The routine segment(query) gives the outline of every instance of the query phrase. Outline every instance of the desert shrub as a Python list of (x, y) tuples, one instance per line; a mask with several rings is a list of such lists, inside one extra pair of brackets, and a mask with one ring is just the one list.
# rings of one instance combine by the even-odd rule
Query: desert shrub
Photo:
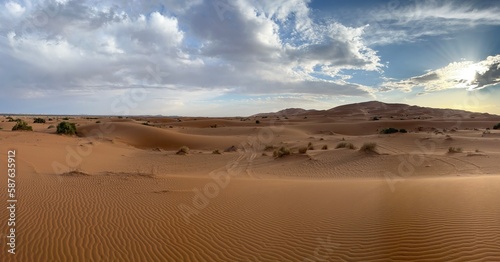
[(66, 120), (66, 121), (71, 119), (67, 117), (63, 117), (65, 118), (62, 118), (62, 120)]
[(183, 146), (175, 153), (179, 155), (184, 155), (188, 154), (190, 149), (186, 146)]
[(307, 148), (309, 150), (314, 150), (314, 146), (313, 146), (312, 142), (309, 142)]
[(300, 154), (305, 154), (307, 152), (308, 148), (309, 147), (300, 147), (298, 150)]
[(21, 120), (20, 119), (12, 129), (12, 131), (33, 131), (32, 127), (28, 125), (25, 121)]
[(367, 152), (367, 153), (370, 152), (376, 152), (377, 144), (373, 142), (367, 142), (365, 143), (364, 143), (362, 147), (361, 146), (360, 151)]
[(264, 147), (264, 151), (273, 150), (274, 148), (274, 146), (272, 145), (267, 145)]
[(51, 129), (56, 127), (53, 125), (49, 125), (47, 129)]
[(493, 129), (497, 130), (495, 129), (500, 129), (500, 123), (499, 123), (495, 125), (494, 124)]
[(351, 143), (345, 142), (341, 142), (337, 144), (336, 149), (342, 148), (355, 149), (357, 148)]
[(217, 150), (212, 151), (212, 154), (221, 154), (220, 150), (219, 149), (215, 149)]
[(97, 121), (94, 123), (98, 123), (97, 124), (101, 123), (101, 121)]
[(449, 153), (459, 153), (463, 152), (463, 149), (459, 147), (449, 147), (448, 152)]
[(375, 116), (376, 117), (372, 117), (371, 120), (374, 121), (380, 120), (380, 118)]
[(46, 123), (46, 120), (42, 118), (34, 118), (34, 122), (32, 123)]
[(13, 119), (12, 117), (7, 117), (9, 123), (10, 122), (18, 122), (22, 120), (18, 118), (17, 119)]
[(391, 128), (382, 129), (380, 132), (382, 134), (387, 134), (398, 133), (399, 131), (398, 129), (394, 128), (391, 127)]
[(400, 129), (399, 132), (402, 133), (407, 133), (409, 132), (405, 129)]
[(59, 134), (71, 135), (75, 135), (76, 133), (76, 126), (74, 123), (64, 122), (64, 121), (58, 124), (56, 133)]
[(256, 124), (260, 124), (260, 121), (258, 120), (255, 121)]
[(322, 150), (328, 150), (328, 145), (323, 145)]
[(273, 152), (273, 156), (278, 158), (288, 155), (292, 154), (291, 153), (289, 149), (285, 147), (281, 147)]

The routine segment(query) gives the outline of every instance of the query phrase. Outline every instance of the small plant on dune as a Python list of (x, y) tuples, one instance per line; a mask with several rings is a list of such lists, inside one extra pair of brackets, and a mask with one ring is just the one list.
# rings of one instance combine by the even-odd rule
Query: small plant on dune
[(70, 135), (74, 135), (78, 132), (76, 130), (76, 126), (74, 123), (64, 122), (64, 121), (58, 124), (56, 133), (59, 134)]
[(402, 133), (407, 133), (409, 132), (405, 129), (400, 129), (399, 132)]
[(459, 147), (449, 147), (448, 152), (449, 153), (462, 153), (463, 151), (463, 149)]
[(290, 150), (288, 148), (281, 146), (283, 147), (281, 147), (273, 152), (273, 156), (277, 158), (280, 158), (284, 156), (289, 155), (291, 154)]
[(255, 121), (256, 124), (260, 124), (260, 121), (258, 120)]
[(328, 150), (328, 145), (322, 145), (324, 146), (320, 149), (324, 150)]
[(368, 142), (364, 143), (362, 147), (361, 146), (360, 151), (368, 153), (372, 152), (376, 153), (377, 144), (373, 142)]
[(267, 145), (264, 147), (264, 151), (273, 150), (274, 148), (274, 146), (272, 145)]
[(28, 125), (25, 121), (21, 120), (18, 120), (16, 124), (12, 129), (12, 131), (33, 131), (32, 127)]
[(352, 150), (356, 149), (356, 147), (351, 143), (345, 142), (341, 142), (337, 144), (336, 149), (343, 148), (351, 149)]
[(71, 119), (67, 117), (63, 117), (65, 118), (62, 118), (62, 120), (66, 120), (66, 121)]
[(176, 153), (178, 155), (184, 155), (188, 154), (190, 149), (186, 146), (182, 146)]
[(221, 154), (220, 150), (219, 149), (215, 149), (217, 150), (212, 151), (212, 154)]
[(500, 123), (496, 124), (494, 127), (493, 125), (493, 129), (498, 130), (496, 129), (500, 129)]
[(97, 124), (101, 123), (101, 121), (97, 121), (94, 123), (98, 123)]
[(16, 122), (16, 119), (15, 119), (10, 116), (9, 116), (5, 118), (9, 121), (7, 122)]
[(305, 154), (307, 152), (308, 148), (309, 147), (300, 147), (298, 150), (300, 154)]
[(46, 120), (42, 118), (34, 118), (34, 122), (32, 123), (46, 123)]
[(380, 132), (382, 134), (387, 134), (398, 133), (399, 131), (398, 129), (394, 128), (391, 127), (391, 128), (382, 129)]
[(314, 146), (313, 146), (312, 142), (309, 142), (307, 148), (309, 150), (314, 150)]

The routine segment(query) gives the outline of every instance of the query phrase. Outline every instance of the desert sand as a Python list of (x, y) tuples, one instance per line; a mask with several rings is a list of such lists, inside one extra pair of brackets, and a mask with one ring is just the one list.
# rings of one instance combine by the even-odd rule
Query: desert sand
[[(500, 116), (452, 110), (443, 110), (368, 102), (324, 111), (290, 110), (247, 117), (220, 118), (114, 117), (98, 117), (70, 116), (68, 121), (77, 124), (78, 135), (57, 135), (54, 126), (63, 121), (61, 116), (40, 116), (51, 120), (43, 124), (33, 123), (34, 116), (11, 116), (27, 121), (34, 131), (10, 131), (15, 123), (7, 121), (7, 116), (0, 117), (0, 203), (4, 203), (0, 217), (0, 233), (8, 236), (7, 150), (16, 150), (16, 254), (9, 254), (6, 237), (1, 240), (0, 261), (500, 261), (500, 131), (491, 128), (500, 121)], [(381, 129), (390, 128), (405, 129), (408, 133), (380, 134)], [(272, 156), (282, 146), (292, 153), (281, 157)], [(359, 150), (366, 143), (377, 143), (374, 151)], [(356, 149), (336, 148), (339, 143), (351, 143)], [(176, 154), (183, 145), (189, 148), (188, 154)], [(305, 154), (298, 151), (310, 144)], [(450, 147), (462, 149), (450, 154)]]

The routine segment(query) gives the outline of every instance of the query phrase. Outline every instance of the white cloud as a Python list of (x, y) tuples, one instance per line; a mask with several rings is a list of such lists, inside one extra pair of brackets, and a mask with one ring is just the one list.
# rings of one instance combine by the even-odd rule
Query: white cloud
[(367, 40), (370, 44), (377, 44), (382, 45), (394, 43), (409, 42), (417, 41), (423, 37), (428, 36), (446, 35), (451, 33), (458, 32), (465, 29), (483, 25), (500, 25), (500, 7), (494, 4), (484, 7), (479, 7), (472, 1), (445, 1), (427, 0), (425, 1), (391, 1), (380, 8), (374, 10), (365, 16), (361, 16), (365, 23), (370, 24)]
[(400, 81), (388, 81), (383, 84), (381, 90), (388, 91), (386, 90), (398, 89), (406, 91), (410, 91), (416, 87), (423, 87), (425, 91), (435, 91), (455, 88), (459, 88), (471, 90), (476, 89), (480, 89), (500, 83), (500, 55), (486, 57), (485, 60), (477, 62), (469, 61), (463, 61), (451, 63), (445, 67), (433, 70), (425, 74)]
[(4, 4), (5, 8), (14, 16), (20, 16), (25, 13), (25, 8), (18, 3), (10, 1)]
[[(186, 91), (202, 89), (251, 94), (265, 94), (286, 92), (305, 94), (335, 94), (345, 96), (370, 96), (373, 90), (365, 86), (346, 82), (349, 78), (339, 74), (341, 70), (349, 69), (374, 71), (381, 68), (380, 59), (374, 50), (366, 46), (363, 39), (365, 27), (348, 27), (336, 22), (317, 24), (311, 20), (307, 0), (277, 1), (242, 0), (231, 2), (218, 1), (219, 7), (211, 1), (153, 1), (146, 5), (141, 2), (129, 2), (125, 5), (120, 1), (63, 1), (47, 0), (35, 5), (27, 5), (25, 17), (6, 29), (9, 38), (1, 46), (0, 59), (12, 65), (5, 71), (0, 71), (0, 76), (9, 86), (30, 92), (34, 90), (92, 90), (125, 89), (131, 87), (144, 86), (148, 88)], [(315, 78), (319, 75), (342, 78), (334, 81)], [(33, 21), (33, 14), (39, 14), (41, 20)]]

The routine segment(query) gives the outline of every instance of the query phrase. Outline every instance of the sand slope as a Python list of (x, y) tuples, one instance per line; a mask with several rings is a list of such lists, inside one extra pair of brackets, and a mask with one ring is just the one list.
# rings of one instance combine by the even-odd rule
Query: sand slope
[[(17, 255), (10, 255), (4, 246), (0, 252), (1, 261), (500, 261), (500, 207), (497, 202), (500, 197), (500, 130), (485, 130), (497, 120), (491, 118), (462, 120), (459, 124), (453, 120), (348, 120), (344, 118), (318, 115), (275, 121), (266, 117), (259, 123), (237, 119), (148, 119), (153, 126), (141, 125), (145, 120), (101, 118), (99, 125), (95, 119), (76, 118), (69, 120), (78, 124), (78, 136), (56, 135), (42, 123), (32, 132), (13, 132), (6, 128), (0, 130), (0, 180), (6, 181), (6, 150), (17, 150)], [(368, 141), (378, 144), (375, 154), (335, 147), (342, 142), (351, 143), (358, 148)], [(388, 127), (406, 128), (412, 133), (383, 135), (377, 133), (377, 129)], [(282, 146), (290, 149), (293, 155), (273, 158), (273, 150)], [(7, 232), (7, 209), (0, 213), (0, 232)], [(184, 145), (192, 148), (188, 155), (176, 155), (177, 148)], [(4, 182), (0, 188), (0, 203), (7, 203), (6, 187)], [(53, 168), (54, 161), (67, 166), (67, 172), (59, 173)], [(310, 144), (314, 148), (301, 155), (297, 150)], [(222, 150), (235, 144), (239, 149), (229, 153)], [(462, 148), (462, 152), (448, 153), (449, 147)], [(212, 154), (213, 149), (221, 149), (222, 154)], [(216, 129), (205, 125), (218, 122)], [(5, 127), (13, 123), (0, 122)]]

